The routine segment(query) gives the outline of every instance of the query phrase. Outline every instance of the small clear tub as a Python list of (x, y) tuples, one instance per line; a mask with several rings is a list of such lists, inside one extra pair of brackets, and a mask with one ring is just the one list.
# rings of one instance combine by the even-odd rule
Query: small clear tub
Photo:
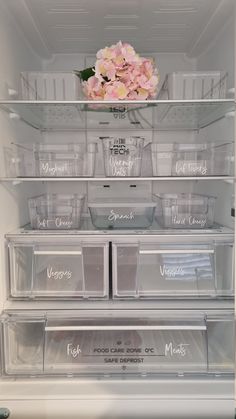
[(215, 143), (193, 144), (186, 144), (172, 143), (158, 144), (151, 144), (153, 176), (189, 176), (193, 177), (196, 176), (200, 177), (209, 176), (226, 176), (230, 175), (233, 147), (232, 143), (219, 144)]
[(36, 165), (36, 175), (42, 177), (94, 177), (97, 148), (97, 143), (91, 143), (87, 145), (81, 144), (35, 144), (34, 149), (34, 153)]
[(157, 202), (157, 206), (155, 216), (159, 225), (166, 228), (179, 229), (205, 229), (213, 227), (214, 221), (214, 211), (216, 198), (212, 197), (194, 194), (161, 194), (155, 195)]
[(28, 200), (30, 219), (31, 225), (33, 229), (48, 230), (58, 230), (80, 229), (81, 218), (84, 204), (85, 195), (70, 194), (66, 195), (58, 194), (45, 194)]

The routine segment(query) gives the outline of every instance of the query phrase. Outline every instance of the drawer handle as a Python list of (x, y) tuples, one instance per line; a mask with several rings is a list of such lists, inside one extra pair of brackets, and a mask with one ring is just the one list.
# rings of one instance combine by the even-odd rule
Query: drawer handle
[(35, 250), (34, 253), (34, 255), (66, 255), (70, 256), (77, 255), (82, 255), (82, 252), (80, 251), (47, 251)]
[(173, 249), (165, 250), (157, 249), (159, 250), (141, 250), (140, 249), (139, 254), (178, 254), (214, 254), (214, 250), (205, 250), (207, 249), (199, 250), (195, 249), (191, 250), (183, 249), (177, 250)]
[(148, 325), (123, 325), (125, 326), (120, 325), (108, 326), (109, 325), (99, 326), (101, 325), (93, 326), (87, 326), (84, 325), (80, 326), (46, 326), (44, 331), (114, 331), (131, 330), (129, 331), (146, 330), (206, 330), (206, 325), (186, 325), (178, 326), (172, 325), (174, 326), (168, 325), (152, 325), (154, 326)]

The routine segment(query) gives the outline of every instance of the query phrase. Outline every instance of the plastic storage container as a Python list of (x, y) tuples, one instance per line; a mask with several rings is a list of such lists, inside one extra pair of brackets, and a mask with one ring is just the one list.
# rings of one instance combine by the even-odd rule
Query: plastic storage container
[(230, 174), (231, 159), (233, 147), (232, 148), (232, 143), (220, 144), (211, 143), (207, 144), (188, 144), (168, 143), (166, 144), (151, 144), (153, 176), (226, 176)]
[(194, 194), (186, 194), (163, 194), (155, 195), (157, 202), (157, 206), (155, 215), (157, 223), (163, 227), (177, 229), (175, 228), (184, 229), (204, 229), (212, 227), (214, 222), (214, 210), (216, 198)]
[(81, 84), (79, 77), (72, 73), (68, 72), (21, 72), (21, 80), (22, 98), (25, 100), (74, 100), (78, 99), (82, 97), (82, 93)]
[(105, 229), (113, 229), (148, 228), (152, 223), (156, 204), (150, 200), (128, 199), (119, 200), (114, 198), (114, 199), (105, 198), (101, 200), (98, 199), (88, 204), (92, 222), (96, 228)]
[(94, 176), (97, 147), (96, 143), (91, 143), (86, 146), (82, 144), (38, 144), (34, 145), (36, 166), (36, 175), (44, 177), (67, 177), (86, 176), (90, 177)]
[(45, 194), (28, 200), (30, 219), (31, 225), (33, 229), (50, 229), (54, 230), (61, 229), (61, 230), (76, 229), (80, 228), (81, 217), (84, 203), (85, 195), (81, 195), (73, 194), (69, 195), (55, 194)]
[(139, 242), (129, 241), (121, 241), (113, 240), (112, 247), (112, 262), (113, 298), (133, 298), (137, 299), (154, 298), (211, 298), (233, 296), (233, 276), (234, 250), (232, 241), (226, 242), (222, 241), (206, 242), (179, 243), (173, 244), (170, 240), (166, 243), (155, 239), (146, 241), (142, 238)]
[(6, 177), (34, 177), (36, 172), (35, 169), (35, 162), (34, 153), (31, 145), (27, 144), (27, 145), (12, 144), (11, 147), (5, 147), (4, 150), (5, 169), (5, 173)]
[(126, 311), (122, 313), (102, 311), (89, 313), (68, 311), (35, 312), (29, 311), (22, 311), (5, 313), (2, 317), (3, 324), (4, 370), (6, 375), (20, 376), (41, 375), (61, 375), (70, 376), (82, 374), (142, 374), (149, 375), (158, 373), (180, 375), (184, 374), (233, 373), (234, 369), (234, 330), (233, 313), (207, 315), (203, 313), (185, 313), (180, 311), (158, 312), (154, 314), (139, 312), (138, 316)]
[(226, 95), (227, 79), (227, 73), (219, 71), (207, 71), (203, 72), (199, 71), (195, 71), (193, 72), (176, 72), (168, 74), (167, 75), (164, 82), (158, 97), (159, 99), (182, 100), (209, 99), (224, 99)]
[(96, 240), (83, 239), (82, 242), (78, 240), (65, 237), (63, 239), (57, 238), (47, 238), (39, 239), (18, 237), (11, 239), (8, 245), (9, 251), (10, 296), (14, 298), (19, 298), (40, 299), (45, 298), (56, 299), (60, 298), (65, 299), (89, 298), (96, 299), (108, 298), (109, 282), (109, 274), (108, 270), (109, 264), (109, 243)]
[(105, 175), (111, 177), (118, 176), (137, 177), (141, 175), (142, 152), (144, 144), (144, 139), (140, 137), (121, 138), (119, 137), (109, 137), (101, 138), (103, 145), (104, 161)]

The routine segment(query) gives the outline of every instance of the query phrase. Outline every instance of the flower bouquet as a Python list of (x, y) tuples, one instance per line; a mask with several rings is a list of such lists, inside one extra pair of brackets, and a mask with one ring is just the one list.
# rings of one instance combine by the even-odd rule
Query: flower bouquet
[(81, 78), (83, 92), (88, 100), (109, 100), (113, 101), (120, 100), (140, 100), (155, 99), (157, 92), (157, 88), (159, 80), (159, 75), (152, 59), (142, 57), (138, 55), (130, 44), (119, 41), (117, 44), (107, 47), (98, 51), (96, 55), (96, 61), (94, 67), (74, 72)]

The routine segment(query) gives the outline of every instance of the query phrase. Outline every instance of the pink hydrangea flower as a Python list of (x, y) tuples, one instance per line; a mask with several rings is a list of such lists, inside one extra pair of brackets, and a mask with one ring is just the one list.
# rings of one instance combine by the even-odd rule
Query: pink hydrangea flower
[(98, 51), (96, 56), (95, 71), (94, 76), (90, 77), (87, 81), (83, 82), (84, 93), (89, 99), (100, 100), (144, 100), (156, 97), (159, 75), (152, 59), (144, 58), (138, 55), (130, 44), (119, 41), (117, 44), (102, 49)]

